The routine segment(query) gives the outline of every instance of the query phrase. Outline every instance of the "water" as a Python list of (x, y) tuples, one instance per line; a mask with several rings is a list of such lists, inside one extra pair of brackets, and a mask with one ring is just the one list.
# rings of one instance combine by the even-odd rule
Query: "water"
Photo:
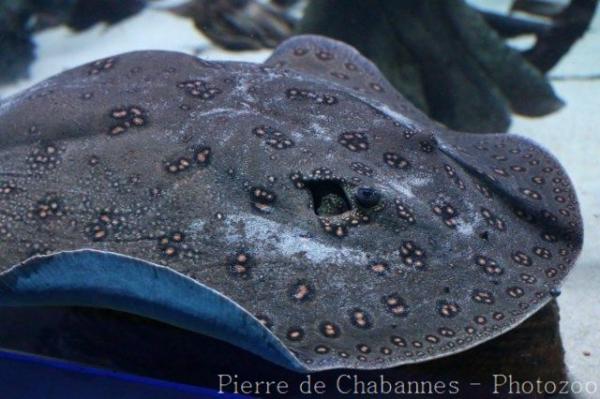
[[(510, 131), (526, 135), (547, 147), (563, 164), (575, 183), (581, 204), (587, 240), (577, 266), (565, 283), (559, 302), (561, 309), (561, 332), (566, 350), (566, 359), (572, 378), (581, 381), (597, 380), (597, 372), (600, 368), (600, 352), (596, 349), (600, 335), (597, 322), (600, 318), (599, 302), (600, 294), (597, 288), (600, 284), (597, 255), (600, 246), (595, 238), (600, 235), (600, 182), (597, 155), (600, 150), (600, 137), (596, 131), (600, 121), (598, 110), (600, 102), (600, 18), (597, 14), (586, 33), (546, 76), (556, 93), (566, 104), (563, 109), (539, 118), (511, 115)], [(215, 45), (208, 36), (197, 29), (191, 19), (176, 14), (166, 9), (185, 3), (182, 1), (152, 1), (141, 11), (115, 24), (100, 23), (77, 33), (61, 24), (32, 34), (32, 42), (35, 47), (35, 58), (19, 78), (0, 85), (0, 99), (4, 99), (64, 70), (101, 58), (129, 51), (151, 49), (178, 51), (196, 55), (209, 60), (238, 60), (261, 63), (272, 51), (268, 48), (239, 51), (228, 50)], [(468, 3), (506, 16), (511, 1), (474, 0)], [(532, 45), (534, 38), (531, 34), (508, 41), (511, 47), (522, 50)], [(417, 88), (406, 85), (407, 97), (426, 103), (428, 97)], [(367, 37), (374, 31), (364, 31), (348, 23), (352, 28), (340, 33), (345, 36)], [(299, 2), (289, 11), (287, 19), (302, 18), (305, 2)], [(394, 82), (402, 86), (402, 79), (413, 76), (413, 70), (407, 69)], [(375, 36), (372, 48), (382, 46), (386, 36)], [(28, 24), (39, 23), (39, 18), (30, 17)], [(0, 44), (8, 35), (0, 31)], [(14, 57), (9, 53), (0, 53), (3, 58)], [(18, 0), (5, 3), (19, 5)]]

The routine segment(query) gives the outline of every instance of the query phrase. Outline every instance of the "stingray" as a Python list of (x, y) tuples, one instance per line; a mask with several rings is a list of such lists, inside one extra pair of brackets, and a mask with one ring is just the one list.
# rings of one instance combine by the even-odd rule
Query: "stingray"
[(337, 368), (377, 369), (424, 361), (461, 352), (511, 330), (551, 300), (574, 263), (582, 244), (582, 223), (574, 188), (559, 162), (543, 148), (520, 135), (455, 133), (428, 119), (394, 90), (373, 64), (348, 45), (318, 36), (297, 36), (281, 44), (265, 63), (211, 62), (175, 52), (145, 51), (123, 54), (66, 71), (0, 103), (0, 305), (61, 305), (102, 307), (142, 315), (227, 341), (290, 369), (305, 372)]

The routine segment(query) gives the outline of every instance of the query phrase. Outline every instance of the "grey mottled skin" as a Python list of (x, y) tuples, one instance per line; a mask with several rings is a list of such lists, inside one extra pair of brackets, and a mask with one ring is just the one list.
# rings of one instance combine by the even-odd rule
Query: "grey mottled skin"
[[(126, 54), (66, 71), (0, 104), (0, 272), (32, 256), (82, 248), (112, 251), (165, 265), (225, 294), (263, 322), (311, 370), (339, 367), (378, 368), (431, 359), (464, 350), (516, 326), (545, 303), (573, 265), (582, 245), (582, 225), (574, 190), (559, 163), (543, 149), (520, 136), (499, 134), (479, 135), (450, 132), (419, 113), (390, 86), (371, 63), (345, 44), (313, 36), (301, 36), (283, 43), (264, 65), (208, 62), (178, 53), (149, 51)], [(345, 193), (352, 209), (340, 215), (316, 215), (310, 185), (317, 180), (339, 186)], [(374, 187), (383, 197), (378, 205), (364, 210), (353, 197), (359, 187)]]

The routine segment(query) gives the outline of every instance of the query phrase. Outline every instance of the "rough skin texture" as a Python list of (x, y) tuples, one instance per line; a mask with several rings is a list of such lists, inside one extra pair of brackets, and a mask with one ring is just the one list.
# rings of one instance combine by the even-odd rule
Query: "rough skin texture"
[[(401, 97), (368, 61), (347, 45), (315, 36), (300, 36), (283, 43), (264, 65), (208, 62), (178, 53), (150, 51), (125, 54), (66, 71), (0, 104), (0, 273), (35, 255), (86, 248), (120, 253), (167, 266), (224, 294), (255, 316), (311, 370), (340, 367), (379, 368), (421, 361), (459, 352), (509, 330), (547, 303), (576, 259), (582, 245), (582, 224), (573, 187), (559, 163), (541, 147), (517, 136), (501, 134), (474, 135), (450, 131), (430, 121)], [(346, 211), (316, 214), (322, 194), (342, 197)], [(373, 187), (382, 197), (375, 206), (364, 207), (354, 195), (360, 187)]]

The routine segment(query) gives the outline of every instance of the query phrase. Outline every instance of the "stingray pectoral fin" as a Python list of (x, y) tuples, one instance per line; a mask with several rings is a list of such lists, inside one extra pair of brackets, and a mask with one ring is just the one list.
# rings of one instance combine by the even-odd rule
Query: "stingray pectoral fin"
[(0, 306), (57, 305), (100, 307), (131, 313), (154, 319), (231, 343), (289, 369), (306, 372), (305, 368), (278, 339), (253, 316), (236, 303), (207, 286), (192, 280), (168, 268), (123, 255), (92, 250), (78, 250), (31, 258), (0, 275)]
[(574, 186), (558, 160), (547, 150), (538, 144), (524, 137), (514, 134), (478, 134), (447, 131), (439, 139), (440, 151), (461, 165), (466, 171), (479, 179), (480, 187), (487, 190), (487, 196), (493, 196), (510, 207), (515, 216), (539, 228), (538, 234), (555, 246), (559, 250), (566, 245), (575, 257), (581, 250), (583, 242), (583, 223)]
[(270, 66), (279, 66), (291, 69), (335, 85), (343, 86), (347, 90), (361, 98), (368, 98), (386, 105), (420, 123), (431, 124), (430, 119), (404, 98), (385, 77), (375, 64), (365, 57), (353, 47), (343, 42), (322, 36), (306, 34), (295, 36), (281, 43), (263, 64)]

